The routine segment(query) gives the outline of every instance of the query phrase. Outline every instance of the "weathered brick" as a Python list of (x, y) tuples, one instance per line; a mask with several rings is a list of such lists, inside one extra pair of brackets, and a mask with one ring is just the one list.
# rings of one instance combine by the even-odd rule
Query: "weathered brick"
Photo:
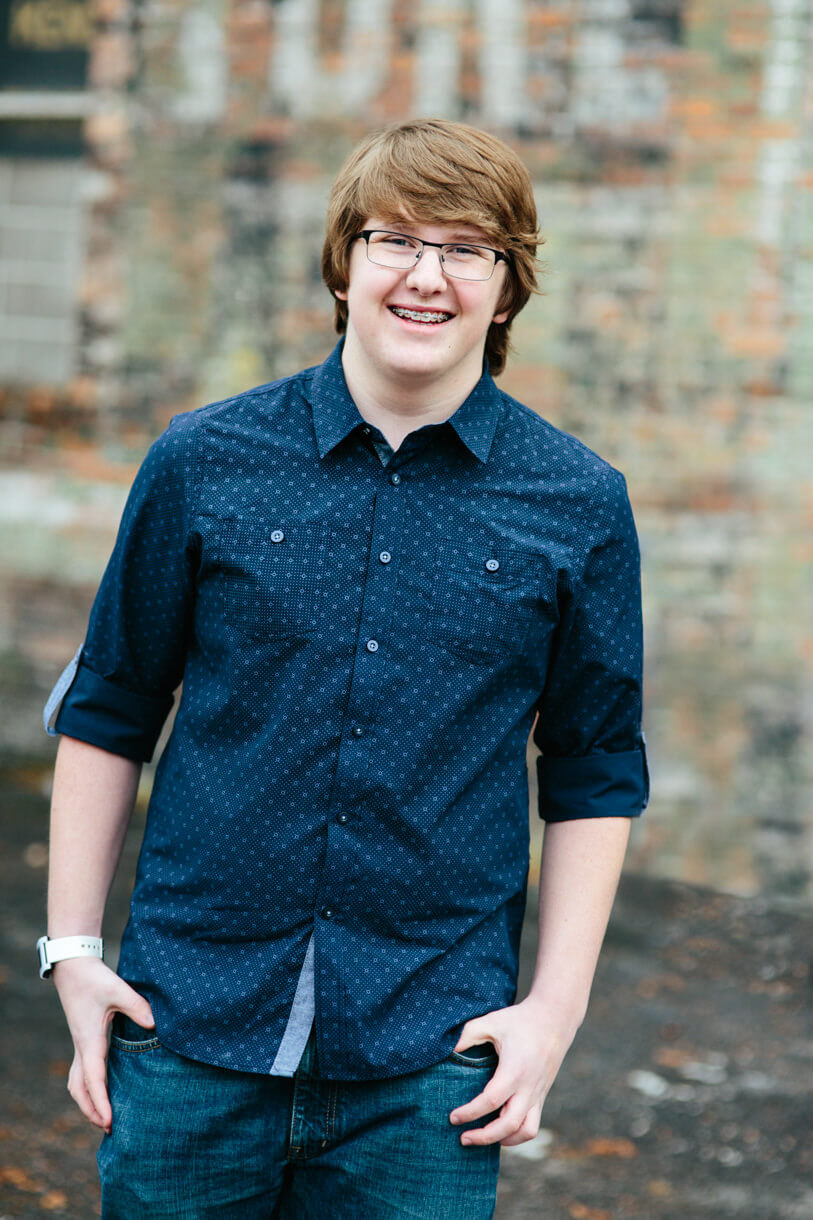
[[(625, 472), (638, 522), (643, 554), (647, 657), (646, 726), (651, 749), (653, 804), (633, 834), (632, 864), (721, 887), (810, 891), (810, 850), (801, 845), (811, 758), (802, 729), (810, 696), (809, 598), (802, 573), (809, 558), (813, 287), (813, 179), (809, 139), (809, 5), (706, 1), (682, 5), (444, 4), (372, 3), (351, 29), (346, 4), (313, 5), (323, 24), (307, 26), (304, 7), (253, 3), (200, 9), (220, 22), (221, 36), (199, 41), (205, 61), (190, 68), (188, 7), (179, 2), (130, 8), (126, 0), (100, 0), (91, 87), (108, 102), (85, 125), (89, 158), (71, 169), (84, 210), (83, 237), (76, 239), (76, 341), (70, 349), (24, 332), (29, 313), (47, 317), (65, 283), (52, 226), (16, 223), (3, 207), (59, 208), (61, 191), (35, 161), (18, 176), (0, 159), (1, 308), (20, 314), (19, 339), (0, 334), (0, 438), (14, 466), (29, 464), (57, 483), (70, 469), (88, 497), (68, 536), (41, 520), (34, 500), (8, 528), (2, 571), (11, 594), (0, 603), (0, 644), (11, 658), (4, 680), (15, 688), (14, 748), (53, 748), (36, 724), (42, 700), (80, 635), (118, 516), (99, 488), (124, 490), (149, 442), (173, 414), (322, 359), (333, 343), (332, 304), (318, 278), (324, 207), (332, 175), (356, 140), (374, 125), (430, 110), (492, 128), (510, 140), (531, 168), (545, 237), (543, 290), (514, 324), (515, 353), (501, 383), (560, 427), (573, 431)], [(19, 277), (23, 257), (50, 265), (50, 278)], [(204, 80), (223, 92), (206, 109)], [(86, 574), (78, 585), (65, 568), (66, 557)], [(55, 623), (62, 584), (73, 591)]]

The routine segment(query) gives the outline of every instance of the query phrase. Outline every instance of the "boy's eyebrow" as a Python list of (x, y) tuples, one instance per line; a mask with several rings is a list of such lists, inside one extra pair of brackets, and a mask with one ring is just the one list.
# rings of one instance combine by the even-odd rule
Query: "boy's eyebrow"
[(488, 244), (489, 240), (484, 234), (473, 234), (470, 232), (462, 232), (456, 231), (449, 240), (452, 241), (466, 241), (471, 243)]

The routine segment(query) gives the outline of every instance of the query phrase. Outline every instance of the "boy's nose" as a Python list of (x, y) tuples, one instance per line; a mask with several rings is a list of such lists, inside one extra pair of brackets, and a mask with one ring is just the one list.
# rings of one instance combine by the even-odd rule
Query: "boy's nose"
[(411, 282), (418, 286), (428, 287), (437, 284), (445, 285), (445, 278), (439, 250), (433, 247), (424, 247), (422, 253), (414, 267), (408, 273), (407, 282)]

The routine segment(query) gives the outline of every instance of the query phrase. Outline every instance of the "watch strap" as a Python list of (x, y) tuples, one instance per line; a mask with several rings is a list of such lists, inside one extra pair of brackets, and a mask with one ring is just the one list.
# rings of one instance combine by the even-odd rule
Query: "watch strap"
[(56, 962), (69, 958), (87, 956), (104, 957), (103, 938), (84, 935), (78, 935), (52, 939), (45, 935), (37, 940), (37, 948), (41, 978), (49, 977)]

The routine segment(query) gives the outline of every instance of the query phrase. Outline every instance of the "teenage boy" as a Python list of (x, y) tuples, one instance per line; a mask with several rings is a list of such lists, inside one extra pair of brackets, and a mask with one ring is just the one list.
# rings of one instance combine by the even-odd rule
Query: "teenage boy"
[[(500, 1150), (537, 1134), (543, 1102), (583, 1018), (632, 820), (648, 803), (648, 779), (641, 721), (642, 629), (637, 536), (623, 476), (580, 442), (498, 389), (511, 323), (534, 289), (538, 231), (531, 182), (517, 155), (493, 136), (457, 123), (421, 119), (368, 137), (343, 166), (331, 194), (322, 264), (342, 339), (322, 365), (175, 417), (150, 448), (134, 482), (81, 647), (53, 690), (44, 714), (48, 731), (61, 734), (53, 788), (48, 933), (40, 954), (53, 973), (76, 1049), (67, 1087), (85, 1115), (105, 1132), (98, 1155), (105, 1217), (283, 1217), (476, 1219), (493, 1215)], [(103, 911), (144, 761), (149, 761), (181, 680), (184, 686), (172, 732), (157, 767), (118, 973), (99, 960)], [(529, 866), (527, 739), (539, 746), (539, 815), (545, 820), (538, 953), (530, 995), (515, 1004), (519, 945)]]

